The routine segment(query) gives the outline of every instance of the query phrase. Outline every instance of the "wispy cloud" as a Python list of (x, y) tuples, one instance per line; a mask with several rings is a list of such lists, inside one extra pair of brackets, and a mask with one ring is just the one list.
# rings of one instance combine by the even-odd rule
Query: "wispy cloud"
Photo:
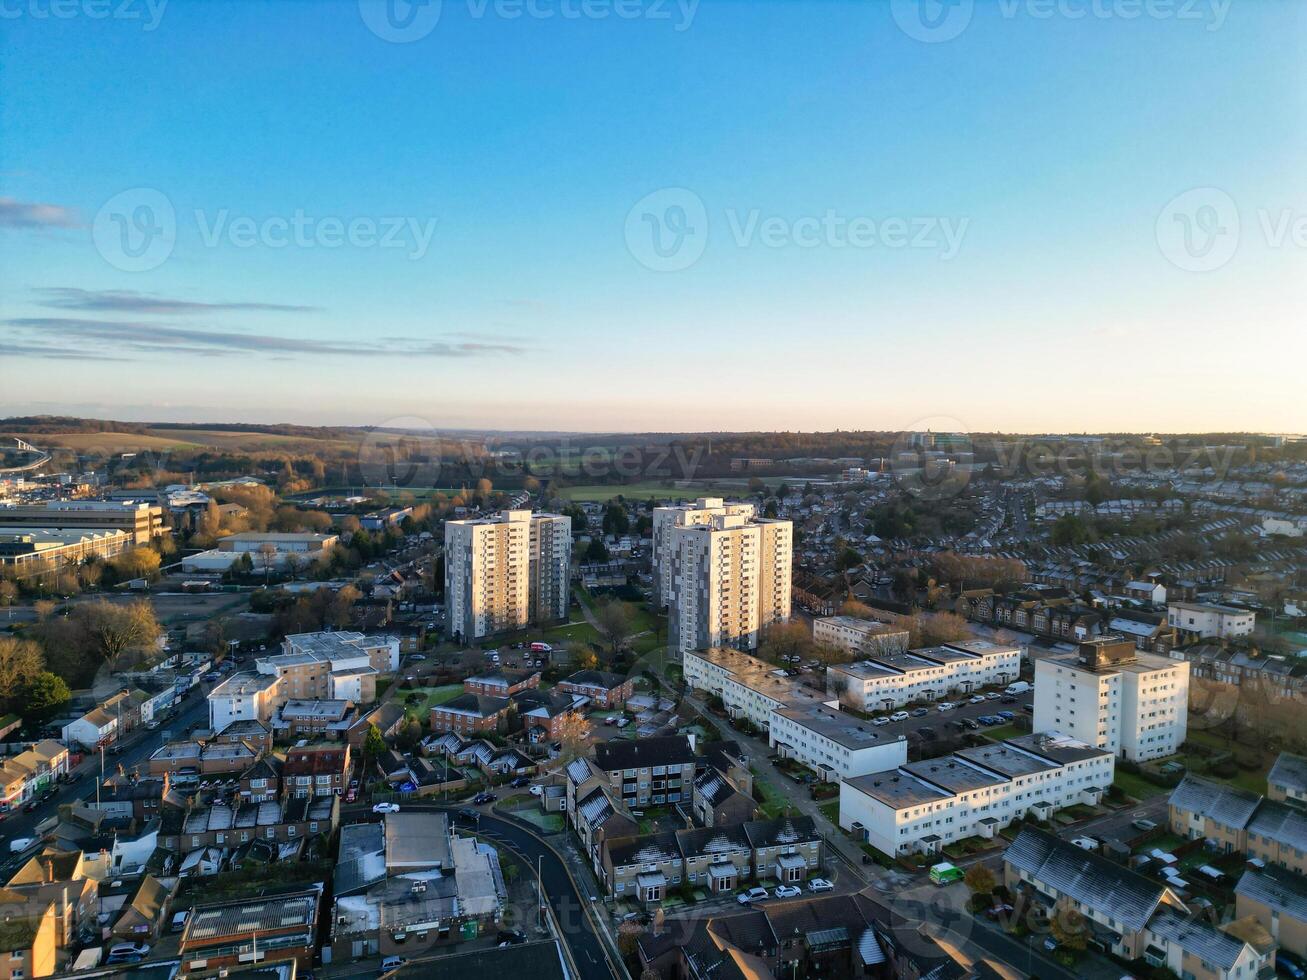
[(319, 311), (319, 307), (263, 302), (233, 301), (213, 302), (193, 301), (158, 296), (132, 291), (90, 290), (73, 287), (46, 287), (33, 290), (42, 298), (41, 305), (53, 308), (79, 311), (171, 315), (183, 315), (220, 312), (238, 312), (245, 311), (298, 313)]
[(36, 202), (26, 202), (7, 197), (0, 197), (0, 227), (21, 228), (25, 229), (38, 228), (74, 228), (80, 225), (75, 210), (58, 205)]
[[(465, 358), (483, 356), (515, 356), (529, 349), (507, 341), (447, 341), (414, 339), (379, 346), (213, 328), (207, 329), (180, 327), (141, 321), (123, 321), (66, 317), (19, 317), (0, 321), (5, 326), (22, 335), (21, 345), (26, 345), (25, 356), (41, 356), (40, 350), (63, 350), (62, 343), (74, 338), (87, 342), (111, 345), (110, 350), (127, 350), (140, 355), (154, 354), (216, 356), (235, 353), (309, 356)], [(34, 336), (54, 345), (49, 348), (33, 343)]]
[(58, 360), (119, 361), (125, 360), (124, 358), (103, 353), (48, 344), (37, 345), (0, 341), (0, 356), (19, 357), (29, 357)]

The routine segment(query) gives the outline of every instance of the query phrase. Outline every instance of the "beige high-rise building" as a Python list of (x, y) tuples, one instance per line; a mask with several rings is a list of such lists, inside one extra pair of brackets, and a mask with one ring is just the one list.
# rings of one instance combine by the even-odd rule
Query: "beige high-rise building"
[(753, 517), (756, 511), (753, 503), (725, 503), (722, 498), (700, 497), (692, 504), (655, 507), (652, 517), (652, 562), (653, 579), (657, 586), (660, 607), (667, 607), (671, 603), (673, 576), (673, 564), (670, 560), (671, 548), (671, 528), (675, 526), (690, 526), (710, 523), (713, 516), (728, 515), (741, 515), (747, 518)]
[(489, 517), (445, 522), (445, 588), (448, 631), (466, 642), (536, 623), (565, 619), (568, 613), (570, 564), (572, 541), (570, 517), (553, 514), (534, 514), (528, 510), (506, 510)]
[(789, 620), (791, 600), (792, 522), (785, 520), (754, 518), (741, 514), (714, 514), (707, 523), (673, 524), (669, 530), (670, 542), (668, 560), (672, 567), (669, 633), (680, 652), (722, 646), (746, 650), (757, 648), (761, 631), (770, 624)]

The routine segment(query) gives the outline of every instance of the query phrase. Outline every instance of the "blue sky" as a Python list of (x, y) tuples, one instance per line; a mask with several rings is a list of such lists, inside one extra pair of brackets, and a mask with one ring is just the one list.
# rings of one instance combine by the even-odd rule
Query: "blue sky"
[(453, 0), (415, 10), (416, 39), (390, 42), (385, 9), (353, 2), (80, 0), (56, 18), (45, 0), (9, 0), (0, 41), (0, 413), (65, 412), (129, 419), (379, 424), (412, 417), (438, 427), (650, 429), (1307, 430), (1303, 383), (1307, 237), (1307, 6), (1284, 0), (975, 0), (836, 3), (588, 0)]

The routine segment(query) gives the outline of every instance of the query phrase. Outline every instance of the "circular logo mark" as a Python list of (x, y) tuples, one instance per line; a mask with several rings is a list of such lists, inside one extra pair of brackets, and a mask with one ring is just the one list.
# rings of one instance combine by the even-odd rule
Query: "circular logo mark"
[(900, 30), (913, 39), (926, 43), (940, 43), (954, 39), (966, 29), (972, 18), (975, 0), (890, 0), (891, 15)]
[(1165, 258), (1178, 268), (1192, 272), (1214, 271), (1229, 262), (1237, 250), (1240, 234), (1240, 217), (1236, 203), (1229, 194), (1215, 187), (1193, 188), (1176, 196), (1163, 208), (1156, 221), (1155, 232), (1158, 245)]
[(168, 259), (174, 249), (176, 238), (176, 217), (173, 205), (165, 195), (153, 188), (134, 188), (115, 195), (100, 208), (92, 223), (92, 236), (97, 251), (112, 266), (126, 272), (145, 272), (156, 268)]
[(630, 209), (626, 217), (624, 233), (628, 251), (643, 266), (657, 272), (680, 271), (692, 265), (703, 255), (708, 239), (708, 218), (705, 204), (698, 195), (684, 187), (662, 188), (643, 197)]
[(402, 417), (386, 421), (366, 435), (359, 447), (358, 462), (365, 484), (372, 486), (417, 489), (433, 489), (437, 487), (441, 463), (441, 441), (436, 431), (427, 420), (415, 417)]
[(434, 30), (441, 16), (442, 0), (358, 0), (360, 15), (367, 28), (382, 40), (392, 43), (411, 43), (423, 39)]
[(889, 465), (895, 479), (904, 490), (918, 499), (943, 500), (955, 497), (963, 491), (969, 482), (974, 462), (972, 439), (956, 419), (945, 417), (932, 417), (920, 420), (909, 429), (900, 433), (890, 450)]

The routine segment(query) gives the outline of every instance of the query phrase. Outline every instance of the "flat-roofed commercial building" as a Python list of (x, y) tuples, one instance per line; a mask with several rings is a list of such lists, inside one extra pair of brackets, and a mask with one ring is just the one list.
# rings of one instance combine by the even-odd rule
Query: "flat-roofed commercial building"
[(894, 769), (846, 779), (841, 783), (839, 825), (890, 857), (913, 853), (937, 854), (947, 844), (971, 836), (992, 839), (1004, 826), (1029, 814), (1047, 820), (1055, 810), (1077, 804), (1096, 805), (1114, 778), (1114, 755), (1058, 733), (1039, 733), (965, 749), (946, 756), (901, 765)]
[(839, 649), (851, 654), (872, 653), (901, 653), (908, 649), (909, 633), (881, 621), (841, 615), (814, 619), (813, 625), (813, 639), (818, 644)]
[(162, 515), (162, 507), (157, 504), (143, 501), (112, 501), (55, 500), (39, 505), (23, 505), (11, 507), (0, 507), (0, 534), (14, 527), (50, 530), (83, 531), (93, 530), (122, 532), (129, 536), (131, 545), (145, 545), (165, 532)]
[(669, 557), (673, 577), (670, 604), (669, 632), (680, 652), (723, 646), (754, 650), (766, 626), (789, 620), (791, 608), (792, 525), (790, 521), (749, 517), (743, 514), (713, 514), (707, 523), (670, 526)]
[(1251, 635), (1254, 629), (1256, 616), (1252, 611), (1223, 605), (1181, 602), (1168, 603), (1167, 621), (1169, 625), (1175, 627), (1184, 641), (1206, 638), (1230, 639)]
[(132, 535), (120, 530), (106, 529), (57, 529), (0, 525), (0, 565), (24, 570), (83, 562), (92, 557), (107, 559), (123, 553), (133, 547)]
[(1132, 641), (1115, 636), (1081, 642), (1078, 653), (1038, 659), (1035, 665), (1034, 729), (1057, 730), (1135, 762), (1175, 755), (1186, 738), (1190, 663), (1138, 651)]
[(566, 619), (569, 605), (569, 579), (572, 542), (570, 517), (522, 510), (505, 510), (494, 516), (445, 522), (445, 580), (447, 623), (450, 633), (467, 641), (540, 623)]
[(229, 968), (256, 962), (267, 964), (284, 960), (295, 960), (297, 970), (308, 970), (313, 966), (319, 910), (322, 894), (321, 885), (311, 889), (196, 906), (188, 920), (180, 941), (180, 952), (184, 971), (188, 976), (219, 975)]
[(690, 504), (655, 507), (652, 516), (652, 555), (653, 577), (657, 590), (660, 607), (665, 607), (671, 602), (674, 574), (671, 559), (671, 527), (684, 526), (710, 523), (714, 515), (739, 515), (750, 519), (757, 513), (753, 503), (727, 503), (721, 498), (702, 497)]
[(981, 640), (973, 640), (895, 653), (875, 653), (863, 660), (829, 667), (826, 676), (827, 694), (860, 711), (887, 710), (917, 701), (925, 702), (941, 700), (953, 695), (965, 695), (985, 686), (1009, 684), (1020, 677), (1020, 648)]

